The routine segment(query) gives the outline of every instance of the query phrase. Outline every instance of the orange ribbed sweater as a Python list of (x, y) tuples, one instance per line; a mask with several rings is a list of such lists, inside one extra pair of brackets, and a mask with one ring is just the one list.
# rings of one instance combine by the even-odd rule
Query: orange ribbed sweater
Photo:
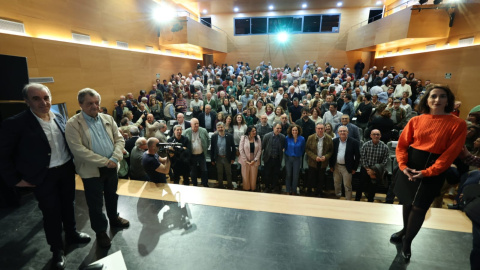
[(423, 176), (428, 177), (435, 176), (440, 174), (449, 168), (449, 167), (458, 156), (465, 142), (467, 129), (465, 121), (451, 114), (445, 115), (436, 115), (424, 114), (413, 118), (407, 123), (399, 139), (396, 151), (396, 155), (400, 170), (404, 170), (407, 167), (408, 155), (407, 151), (409, 146), (421, 150), (441, 155), (433, 165), (422, 171)]

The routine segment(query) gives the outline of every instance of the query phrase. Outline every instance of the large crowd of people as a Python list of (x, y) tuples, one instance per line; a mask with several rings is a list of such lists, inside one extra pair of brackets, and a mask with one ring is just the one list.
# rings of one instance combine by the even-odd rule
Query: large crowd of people
[[(76, 230), (73, 209), (75, 172), (82, 178), (92, 226), (100, 246), (107, 247), (112, 243), (106, 232), (108, 226), (126, 228), (130, 222), (118, 215), (116, 190), (119, 176), (135, 180), (198, 186), (198, 175), (203, 187), (209, 187), (209, 170), (216, 170), (216, 187), (257, 191), (324, 197), (327, 175), (332, 173), (335, 197), (353, 200), (352, 180), (355, 174), (360, 181), (354, 197), (358, 202), (365, 193), (366, 200), (373, 203), (377, 188), (388, 173), (393, 176), (386, 201), (392, 203), (396, 194), (403, 205), (404, 229), (392, 235), (392, 242), (403, 242), (403, 254), (407, 261), (411, 255), (410, 245), (421, 226), (430, 205), (450, 188), (459, 185), (459, 193), (474, 183), (479, 183), (479, 174), (470, 174), (468, 165), (479, 167), (480, 139), (480, 106), (473, 108), (466, 121), (458, 118), (461, 104), (448, 87), (417, 78), (414, 73), (389, 67), (366, 69), (360, 59), (351, 71), (347, 64), (338, 69), (325, 62), (323, 69), (316, 62), (278, 68), (263, 62), (252, 70), (247, 63), (200, 66), (187, 75), (174, 74), (167, 80), (157, 79), (149, 91), (141, 90), (137, 98), (130, 92), (114, 103), (113, 117), (107, 114), (107, 107), (100, 107), (101, 95), (93, 89), (85, 88), (78, 92), (79, 111), (66, 122), (63, 117), (50, 111), (52, 97), (48, 88), (40, 84), (28, 84), (22, 92), (30, 109), (4, 122), (2, 126), (10, 131), (1, 133), (2, 154), (0, 158), (2, 178), (12, 186), (33, 187), (43, 215), (47, 240), (53, 253), (53, 260), (60, 269), (66, 265), (61, 238), (62, 224), (68, 240), (75, 243), (87, 243), (91, 237)], [(466, 207), (460, 194), (452, 207)], [(241, 180), (235, 185), (237, 173), (241, 171)], [(105, 199), (106, 215), (101, 210)], [(396, 158), (391, 154), (396, 145)]]

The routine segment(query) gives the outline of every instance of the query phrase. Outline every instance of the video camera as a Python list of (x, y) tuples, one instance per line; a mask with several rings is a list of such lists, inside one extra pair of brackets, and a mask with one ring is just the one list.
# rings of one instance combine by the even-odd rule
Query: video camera
[(177, 151), (181, 151), (183, 149), (183, 145), (180, 143), (159, 143), (158, 142), (157, 147), (159, 147), (158, 153), (171, 153), (175, 154)]

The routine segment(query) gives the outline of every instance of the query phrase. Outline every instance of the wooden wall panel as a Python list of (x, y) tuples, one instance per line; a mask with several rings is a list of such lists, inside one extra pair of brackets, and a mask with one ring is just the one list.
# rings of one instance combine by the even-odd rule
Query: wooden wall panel
[(172, 73), (180, 72), (187, 74), (195, 69), (198, 60), (187, 59), (107, 48), (27, 37), (4, 34), (0, 34), (0, 54), (14, 55), (27, 57), (29, 72), (30, 77), (54, 77), (55, 82), (47, 85), (52, 91), (54, 103), (66, 102), (70, 116), (79, 108), (76, 99), (77, 94), (80, 89), (87, 87), (97, 90), (102, 95), (102, 106), (106, 106), (111, 113), (114, 102), (121, 96), (131, 91), (136, 97), (141, 89), (150, 90), (156, 78), (154, 74), (161, 73), (161, 79), (168, 79)]
[[(478, 46), (470, 47), (418, 54), (376, 59), (375, 64), (380, 67), (384, 65), (389, 66), (395, 66), (396, 70), (404, 69), (415, 73), (415, 77), (422, 79), (424, 82), (427, 78), (436, 83), (448, 84), (452, 89), (456, 95), (457, 100), (462, 101), (461, 114), (461, 118), (466, 118), (468, 111), (475, 106), (480, 104), (480, 92), (474, 86), (472, 89), (472, 82), (478, 81), (478, 63), (480, 63), (480, 55)], [(452, 79), (445, 79), (445, 73), (452, 73)]]

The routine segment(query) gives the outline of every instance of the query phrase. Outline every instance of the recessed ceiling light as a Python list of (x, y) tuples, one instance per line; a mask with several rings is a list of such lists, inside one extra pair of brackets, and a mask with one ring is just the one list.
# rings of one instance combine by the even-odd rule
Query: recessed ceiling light
[(208, 11), (205, 9), (203, 11), (204, 14), (207, 14)]
[(382, 3), (382, 1), (378, 1), (377, 0), (376, 5), (381, 5)]
[(238, 6), (237, 8), (236, 6), (234, 9), (234, 12), (238, 12), (239, 10)]
[(272, 6), (271, 4), (268, 8), (270, 9), (268, 10), (273, 10), (274, 8), (273, 4)]
[(338, 2), (337, 5), (337, 7), (340, 7), (344, 4), (342, 2)]
[(305, 2), (303, 5), (302, 3), (302, 8), (307, 8), (307, 4)]

